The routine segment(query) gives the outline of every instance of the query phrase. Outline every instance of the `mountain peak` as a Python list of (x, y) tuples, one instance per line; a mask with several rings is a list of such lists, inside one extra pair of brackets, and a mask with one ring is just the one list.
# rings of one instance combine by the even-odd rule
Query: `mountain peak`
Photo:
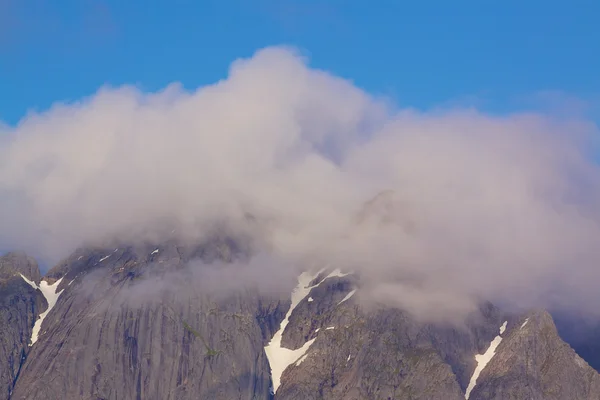
[(474, 400), (510, 398), (541, 400), (556, 399), (588, 399), (597, 398), (600, 394), (600, 375), (578, 356), (572, 348), (560, 338), (551, 315), (546, 310), (534, 310), (527, 313), (513, 323), (507, 332), (503, 334), (494, 356), (483, 370), (469, 399)]
[(39, 283), (41, 276), (39, 268), (35, 259), (21, 252), (10, 252), (0, 257), (0, 279), (7, 279), (12, 276), (19, 274), (23, 275), (34, 282)]

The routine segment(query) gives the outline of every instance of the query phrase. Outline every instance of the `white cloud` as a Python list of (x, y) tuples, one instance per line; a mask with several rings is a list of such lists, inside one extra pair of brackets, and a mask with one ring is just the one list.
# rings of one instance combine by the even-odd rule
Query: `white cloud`
[[(263, 252), (270, 252), (286, 266), (307, 258), (327, 260), (367, 276), (367, 287), (375, 299), (398, 302), (418, 312), (437, 307), (464, 310), (477, 298), (496, 298), (532, 305), (542, 302), (577, 303), (595, 299), (600, 257), (598, 217), (600, 213), (598, 169), (586, 146), (598, 132), (593, 125), (581, 120), (556, 120), (533, 114), (494, 117), (470, 110), (427, 113), (391, 109), (383, 99), (376, 99), (342, 79), (311, 68), (292, 49), (268, 48), (247, 59), (233, 62), (228, 79), (190, 93), (175, 84), (158, 93), (143, 93), (132, 87), (102, 88), (96, 95), (77, 104), (58, 105), (43, 114), (28, 116), (15, 128), (1, 128), (0, 139), (0, 247), (24, 249), (47, 260), (58, 260), (83, 243), (97, 243), (116, 236), (125, 239), (149, 237), (159, 239), (165, 224), (177, 224), (177, 233), (187, 239), (198, 240), (210, 225), (226, 223), (230, 228), (251, 233)], [(361, 210), (365, 203), (384, 190), (392, 190)]]

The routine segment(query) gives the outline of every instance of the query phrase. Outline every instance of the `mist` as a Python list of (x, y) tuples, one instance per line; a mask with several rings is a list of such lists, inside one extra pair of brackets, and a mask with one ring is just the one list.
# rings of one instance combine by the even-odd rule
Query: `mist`
[(112, 240), (158, 242), (174, 232), (182, 241), (201, 241), (218, 226), (249, 237), (262, 262), (247, 262), (242, 277), (261, 277), (280, 267), (282, 276), (300, 264), (329, 265), (356, 272), (363, 280), (361, 297), (402, 307), (421, 315), (470, 311), (482, 298), (515, 307), (575, 308), (597, 314), (600, 250), (600, 173), (595, 157), (598, 128), (591, 120), (528, 113), (494, 116), (472, 109), (441, 109), (425, 112), (395, 107), (389, 100), (368, 94), (348, 81), (309, 66), (307, 60), (291, 48), (273, 47), (232, 63), (227, 79), (189, 92), (176, 83), (157, 93), (145, 93), (132, 86), (101, 88), (96, 94), (77, 103), (57, 104), (45, 112), (27, 115), (16, 127), (0, 126), (0, 248), (23, 250), (51, 265), (82, 245), (100, 245)]

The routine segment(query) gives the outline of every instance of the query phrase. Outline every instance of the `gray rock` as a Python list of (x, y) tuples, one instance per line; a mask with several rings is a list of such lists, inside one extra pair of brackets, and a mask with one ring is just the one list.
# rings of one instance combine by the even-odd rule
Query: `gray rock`
[(544, 311), (537, 311), (527, 315), (511, 327), (498, 347), (494, 356), (481, 373), (474, 389), (470, 396), (470, 400), (506, 400), (510, 399), (555, 400), (587, 400), (600, 399), (600, 375), (575, 353), (573, 349), (560, 338), (550, 314)]
[[(66, 399), (215, 399), (269, 399), (270, 378), (268, 364), (263, 348), (265, 341), (264, 335), (272, 333), (269, 325), (279, 324), (271, 319), (286, 312), (277, 303), (249, 291), (226, 296), (210, 295), (199, 289), (197, 280), (185, 266), (186, 256), (174, 246), (167, 246), (154, 253), (155, 245), (144, 248), (127, 248), (115, 250), (96, 250), (83, 254), (77, 253), (48, 273), (54, 279), (65, 277), (58, 290), (65, 289), (55, 307), (45, 320), (43, 329), (45, 333), (34, 346), (23, 367), (11, 399), (41, 400)], [(207, 254), (200, 251), (187, 251), (187, 254)], [(264, 327), (260, 321), (268, 321)]]
[(11, 253), (0, 258), (0, 399), (6, 399), (10, 397), (14, 384), (19, 376), (22, 365), (30, 349), (29, 344), (33, 325), (38, 314), (44, 311), (47, 305), (41, 293), (34, 289), (21, 278), (20, 274), (24, 275), (29, 279), (39, 282), (40, 275), (36, 262), (22, 254)]
[(451, 368), (440, 356), (439, 352), (426, 341), (419, 341), (419, 328), (409, 321), (404, 313), (397, 310), (381, 310), (368, 315), (361, 312), (358, 306), (343, 306), (347, 309), (329, 321), (335, 329), (320, 329), (316, 339), (302, 363), (293, 364), (283, 374), (282, 384), (275, 399), (458, 399), (465, 397)]
[(39, 284), (41, 277), (39, 268), (37, 262), (32, 258), (22, 253), (12, 252), (0, 257), (0, 280), (8, 279), (20, 273), (37, 284)]
[[(520, 318), (508, 316), (486, 302), (461, 325), (425, 324), (402, 310), (381, 306), (365, 307), (361, 301), (360, 278), (354, 275), (324, 279), (327, 272), (316, 278), (311, 285), (321, 282), (294, 308), (282, 338), (283, 346), (294, 350), (315, 339), (305, 356), (284, 370), (276, 396), (270, 395), (270, 370), (264, 347), (276, 332), (290, 305), (289, 293), (282, 298), (242, 286), (234, 291), (219, 291), (219, 282), (208, 281), (196, 270), (216, 261), (228, 262), (246, 257), (245, 247), (234, 241), (218, 238), (199, 246), (184, 246), (174, 242), (109, 248), (81, 249), (50, 270), (44, 279), (51, 283), (63, 278), (58, 290), (65, 290), (45, 320), (37, 344), (28, 347), (34, 321), (47, 307), (42, 295), (19, 276), (19, 272), (39, 283), (40, 278), (36, 263), (21, 254), (11, 254), (0, 259), (0, 388), (5, 398), (24, 400), (119, 399), (261, 399), (280, 400), (297, 399), (370, 399), (456, 400), (465, 398), (465, 391), (476, 366), (475, 355), (484, 353), (506, 319), (509, 324), (495, 355), (481, 373), (469, 399), (600, 399), (600, 376), (560, 338), (549, 314), (540, 310)], [(204, 264), (190, 267), (190, 260), (201, 260)], [(354, 296), (340, 303), (355, 288)], [(217, 262), (210, 268), (220, 268)]]
[[(470, 316), (465, 326), (423, 324), (408, 314), (397, 309), (363, 309), (357, 300), (360, 296), (359, 282), (355, 276), (350, 275), (342, 278), (332, 277), (312, 289), (310, 293), (293, 311), (283, 336), (282, 344), (287, 348), (294, 349), (300, 348), (311, 339), (316, 339), (301, 362), (293, 364), (284, 371), (281, 385), (276, 394), (276, 399), (464, 399), (464, 392), (475, 365), (473, 355), (485, 348), (496, 334), (504, 316), (490, 304), (484, 304), (478, 312)], [(353, 288), (358, 288), (358, 292), (348, 300), (339, 304)], [(313, 280), (312, 285), (322, 281), (326, 273)]]

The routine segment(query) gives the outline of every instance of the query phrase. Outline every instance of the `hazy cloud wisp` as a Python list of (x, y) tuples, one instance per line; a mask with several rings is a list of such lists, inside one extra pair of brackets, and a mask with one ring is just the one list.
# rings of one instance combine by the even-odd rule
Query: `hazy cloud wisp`
[[(77, 104), (57, 105), (45, 113), (27, 117), (15, 128), (1, 128), (0, 139), (0, 243), (6, 248), (20, 248), (52, 262), (84, 243), (99, 243), (110, 238), (159, 240), (166, 220), (184, 239), (197, 240), (215, 223), (250, 233), (262, 254), (270, 253), (287, 266), (311, 258), (359, 272), (365, 277), (365, 291), (374, 299), (398, 304), (425, 315), (433, 310), (466, 311), (481, 297), (521, 306), (581, 306), (599, 299), (594, 283), (599, 281), (600, 239), (600, 174), (589, 148), (598, 132), (592, 123), (582, 120), (556, 120), (532, 113), (495, 117), (471, 110), (424, 113), (397, 109), (339, 78), (308, 67), (303, 59), (288, 48), (267, 48), (246, 59), (233, 62), (228, 79), (190, 93), (175, 84), (158, 93), (143, 93), (132, 87), (106, 88)], [(260, 272), (260, 262), (248, 265)]]

